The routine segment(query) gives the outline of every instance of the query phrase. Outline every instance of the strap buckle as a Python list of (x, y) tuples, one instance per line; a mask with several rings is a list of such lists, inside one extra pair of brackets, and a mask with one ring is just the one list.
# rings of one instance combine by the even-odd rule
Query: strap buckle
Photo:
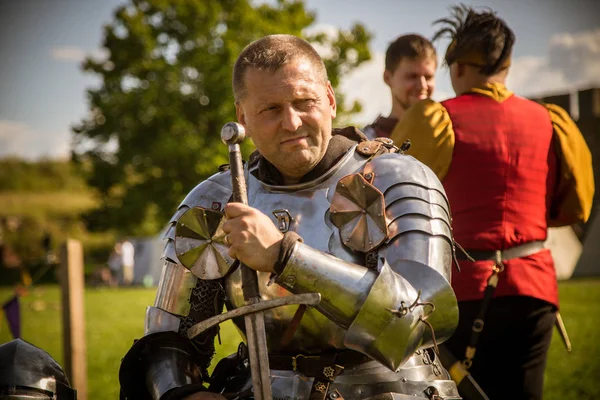
[(302, 373), (297, 369), (297, 361), (299, 358), (312, 359), (318, 359), (321, 357), (319, 356), (309, 356), (302, 354), (297, 354), (296, 356), (292, 356), (292, 368), (294, 372)]

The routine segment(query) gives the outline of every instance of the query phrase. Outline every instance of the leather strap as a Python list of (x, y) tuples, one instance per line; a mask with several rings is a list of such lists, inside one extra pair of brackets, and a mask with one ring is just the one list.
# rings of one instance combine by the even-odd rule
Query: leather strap
[[(536, 253), (544, 249), (544, 241), (533, 241), (504, 250), (471, 250), (467, 249), (465, 250), (471, 257), (477, 261), (489, 260), (494, 261), (497, 259), (497, 253), (500, 252), (500, 260), (505, 261), (513, 259), (525, 257)], [(456, 256), (460, 260), (464, 261), (468, 260), (465, 254), (457, 252)]]
[(312, 355), (298, 354), (294, 356), (277, 354), (269, 354), (269, 365), (272, 370), (292, 370), (298, 372), (303, 375), (309, 377), (315, 377), (322, 373), (323, 368), (328, 366), (337, 365), (345, 368), (361, 364), (371, 360), (368, 356), (362, 354), (354, 351), (344, 351), (337, 353), (333, 353)]

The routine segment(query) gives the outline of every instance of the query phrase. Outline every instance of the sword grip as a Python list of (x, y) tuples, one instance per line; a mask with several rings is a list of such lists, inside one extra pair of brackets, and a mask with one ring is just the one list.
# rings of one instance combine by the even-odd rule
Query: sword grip
[[(229, 149), (229, 154), (230, 168), (232, 183), (233, 201), (248, 205), (247, 190), (240, 148), (238, 143), (228, 145)], [(258, 279), (257, 272), (251, 269), (245, 265), (241, 263), (242, 283), (242, 290), (246, 303), (252, 303), (260, 300), (260, 296), (258, 288)]]
[(241, 152), (239, 144), (228, 144), (229, 150), (230, 171), (231, 173), (232, 183), (233, 201), (247, 205), (248, 203), (247, 190), (242, 160)]

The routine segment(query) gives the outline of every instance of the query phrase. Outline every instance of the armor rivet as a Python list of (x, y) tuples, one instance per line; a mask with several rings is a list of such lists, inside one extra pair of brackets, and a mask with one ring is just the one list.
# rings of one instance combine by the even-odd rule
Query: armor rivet
[(212, 240), (208, 239), (210, 240), (207, 240), (207, 244), (212, 244)]
[(404, 378), (404, 377), (400, 380), (403, 382), (407, 382), (407, 378)]
[(335, 392), (332, 392), (329, 394), (329, 398), (332, 399), (336, 399), (340, 396)]
[(365, 176), (366, 179), (370, 180), (372, 178), (372, 174), (371, 173), (367, 173)]
[(369, 148), (368, 147), (364, 147), (363, 146), (362, 151), (366, 151), (364, 152), (369, 151)]
[(367, 212), (367, 211), (363, 209), (361, 212), (363, 213), (361, 214), (366, 214)]
[(295, 276), (291, 275), (285, 279), (285, 283), (289, 286), (291, 287), (295, 285), (296, 281), (296, 280)]

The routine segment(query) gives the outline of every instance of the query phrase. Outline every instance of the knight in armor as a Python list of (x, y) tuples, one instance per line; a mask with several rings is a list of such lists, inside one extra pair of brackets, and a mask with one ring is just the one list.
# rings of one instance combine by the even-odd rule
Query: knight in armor
[(77, 396), (75, 390), (71, 388), (68, 380), (59, 364), (45, 351), (21, 339), (15, 339), (7, 343), (0, 345), (0, 399), (21, 400), (39, 399), (58, 400), (76, 400)]
[(388, 46), (385, 56), (385, 69), (383, 75), (384, 82), (389, 87), (391, 98), (391, 110), (388, 116), (379, 115), (374, 121), (362, 130), (369, 139), (373, 139), (377, 137), (384, 137), (389, 138), (398, 122), (409, 108), (421, 100), (431, 98), (435, 87), (435, 75), (437, 67), (437, 55), (433, 44), (426, 38), (417, 34), (406, 34), (398, 37)]
[[(221, 313), (224, 305), (229, 311), (245, 306), (239, 261), (258, 272), (260, 298), (267, 300), (308, 293), (319, 293), (322, 301), (313, 307), (290, 305), (264, 311), (273, 399), (459, 399), (456, 386), (438, 360), (435, 349), (453, 333), (458, 320), (457, 302), (450, 283), (454, 249), (449, 205), (444, 190), (434, 173), (414, 158), (401, 154), (389, 139), (369, 140), (356, 128), (333, 129), (337, 103), (322, 60), (310, 44), (292, 35), (271, 35), (251, 43), (240, 54), (233, 70), (233, 88), (238, 119), (258, 149), (245, 166), (248, 205), (232, 202), (231, 171), (225, 168), (194, 188), (183, 201), (170, 222), (164, 254), (164, 265), (154, 305), (147, 308), (145, 333), (126, 354), (120, 369), (121, 392), (129, 399), (161, 399), (254, 398), (244, 344), (236, 354), (221, 360), (210, 377), (207, 372), (213, 356), (216, 327), (188, 339), (196, 324)], [(244, 319), (234, 318), (234, 323), (245, 333)]]

